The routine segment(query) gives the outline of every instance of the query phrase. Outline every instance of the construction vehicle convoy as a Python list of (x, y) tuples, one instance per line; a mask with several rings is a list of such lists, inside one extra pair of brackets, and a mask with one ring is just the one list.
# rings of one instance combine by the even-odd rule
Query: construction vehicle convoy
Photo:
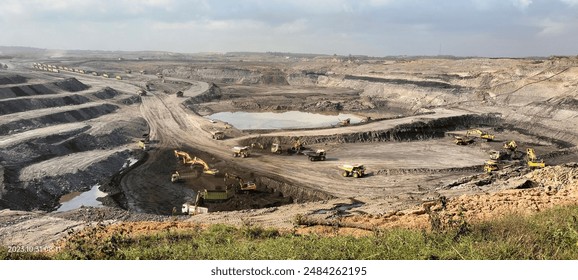
[(245, 146), (241, 147), (236, 146), (232, 148), (234, 158), (235, 157), (243, 157), (241, 158), (249, 157), (250, 153), (249, 146)]
[(477, 129), (470, 129), (472, 130), (468, 130), (466, 134), (466, 137), (475, 136), (485, 140), (489, 142), (494, 140), (495, 136), (495, 135), (487, 133), (487, 132)]
[(310, 152), (306, 153), (310, 161), (324, 161), (326, 158), (326, 151), (322, 149), (318, 149), (318, 150), (314, 152)]
[(349, 177), (360, 178), (364, 176), (365, 174), (365, 168), (363, 165), (357, 164), (347, 164), (338, 166), (342, 171), (342, 173), (341, 173), (343, 177)]

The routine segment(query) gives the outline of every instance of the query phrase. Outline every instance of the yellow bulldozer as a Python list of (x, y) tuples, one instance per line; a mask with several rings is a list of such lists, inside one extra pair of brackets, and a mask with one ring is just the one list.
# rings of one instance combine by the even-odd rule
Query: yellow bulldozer
[(487, 160), (484, 165), (484, 171), (487, 173), (491, 173), (491, 172), (499, 170), (498, 163), (496, 160)]
[(495, 136), (495, 135), (487, 133), (487, 132), (477, 129), (470, 129), (472, 130), (468, 130), (466, 134), (467, 137), (472, 136), (480, 137), (480, 138), (485, 140), (489, 142), (494, 140)]
[(526, 152), (527, 165), (532, 168), (544, 168), (545, 166), (545, 162), (544, 164), (543, 160), (538, 159), (533, 148), (528, 148)]

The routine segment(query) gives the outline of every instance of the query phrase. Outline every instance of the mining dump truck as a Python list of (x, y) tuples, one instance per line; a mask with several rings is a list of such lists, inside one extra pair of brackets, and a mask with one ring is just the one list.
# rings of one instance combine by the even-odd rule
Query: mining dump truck
[(223, 131), (213, 131), (212, 133), (211, 131), (212, 137), (212, 139), (219, 140), (221, 140), (225, 138), (225, 135)]
[(181, 208), (181, 212), (184, 214), (192, 215), (209, 213), (208, 212), (208, 208), (198, 206), (201, 196), (201, 192), (197, 192), (197, 194), (194, 203), (186, 203), (182, 204)]
[(350, 165), (348, 164), (344, 164), (346, 165), (341, 165), (337, 167), (342, 170), (342, 173), (341, 173), (343, 177), (350, 177), (359, 178), (364, 176), (365, 174), (365, 168), (363, 165), (357, 164)]
[(239, 147), (238, 148), (237, 146), (232, 148), (234, 158), (235, 157), (240, 157), (244, 158), (249, 157), (250, 153), (249, 146)]
[(201, 214), (205, 214), (209, 212), (207, 207), (202, 207), (192, 204), (188, 203), (184, 203), (183, 205), (182, 203), (181, 211), (183, 214), (194, 215)]
[(318, 149), (318, 150), (314, 152), (310, 152), (306, 153), (310, 161), (324, 161), (326, 158), (326, 151), (322, 149)]

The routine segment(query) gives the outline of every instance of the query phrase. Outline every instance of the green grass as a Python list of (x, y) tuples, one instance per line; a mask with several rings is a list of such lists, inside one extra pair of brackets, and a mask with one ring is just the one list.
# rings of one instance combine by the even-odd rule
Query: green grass
[(274, 260), (298, 259), (303, 260), (349, 260), (371, 260), (468, 259), (500, 260), (507, 259), (578, 259), (578, 206), (551, 209), (530, 217), (510, 216), (496, 221), (472, 224), (463, 221), (446, 226), (434, 232), (400, 229), (375, 231), (372, 236), (358, 238), (345, 236), (325, 237), (314, 235), (301, 236), (289, 233), (281, 234), (277, 230), (248, 226), (239, 228), (223, 225), (215, 225), (205, 230), (195, 229), (184, 231), (166, 231), (143, 236), (131, 237), (125, 232), (119, 232), (100, 240), (96, 237), (99, 229), (80, 235), (75, 235), (59, 253), (53, 255), (41, 254), (9, 254), (5, 248), (0, 248), (0, 259), (200, 259), (205, 260), (234, 259), (251, 260), (255, 259)]

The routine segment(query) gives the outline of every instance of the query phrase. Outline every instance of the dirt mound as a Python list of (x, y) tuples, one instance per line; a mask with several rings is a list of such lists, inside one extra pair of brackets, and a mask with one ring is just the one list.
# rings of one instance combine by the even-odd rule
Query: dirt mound
[(41, 84), (25, 85), (21, 85), (3, 88), (0, 88), (0, 99), (28, 96), (41, 95), (46, 95), (59, 93), (61, 91), (76, 92), (88, 89), (89, 87), (81, 82), (74, 78), (69, 78), (56, 82)]
[(108, 99), (113, 98), (121, 94), (114, 89), (109, 87), (106, 87), (102, 89), (92, 94), (92, 95), (100, 99)]
[(63, 80), (55, 82), (54, 84), (59, 88), (66, 91), (71, 92), (75, 92), (85, 90), (89, 88), (88, 86), (79, 81), (75, 78), (67, 78)]
[(19, 75), (7, 75), (1, 74), (0, 77), (0, 85), (15, 84), (23, 83), (27, 82), (27, 78), (24, 77)]

